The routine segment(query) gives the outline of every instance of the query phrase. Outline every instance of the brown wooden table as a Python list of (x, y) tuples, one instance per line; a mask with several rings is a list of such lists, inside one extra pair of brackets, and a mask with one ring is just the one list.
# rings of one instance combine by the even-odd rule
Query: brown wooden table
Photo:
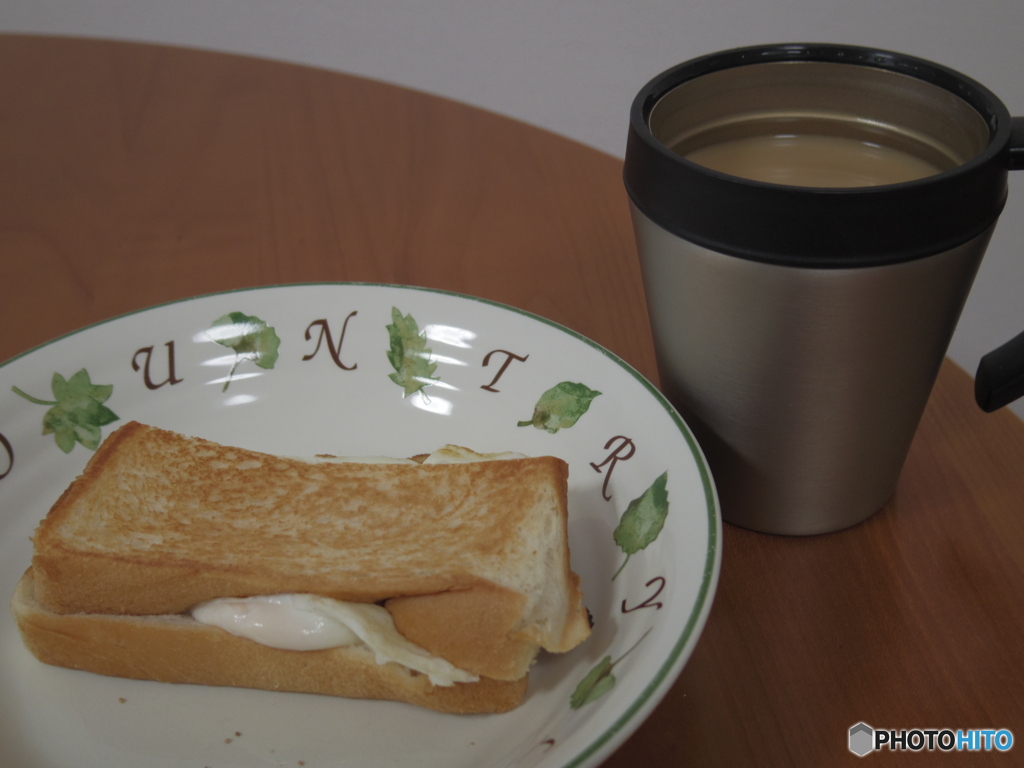
[[(414, 284), (480, 295), (546, 316), (600, 342), (656, 381), (653, 350), (618, 160), (536, 128), (454, 102), (373, 81), (280, 63), (168, 47), (0, 34), (0, 361), (81, 326), (157, 303), (218, 290), (292, 282), (369, 281)], [(1024, 740), (1024, 424), (1008, 411), (986, 416), (973, 405), (970, 377), (948, 361), (941, 373), (895, 497), (878, 515), (847, 532), (804, 539), (767, 536), (725, 525), (720, 585), (707, 627), (682, 676), (652, 716), (607, 762), (607, 766), (742, 765), (824, 766), (858, 763), (847, 747), (847, 731), (860, 720), (880, 728), (1007, 728)], [(940, 765), (1021, 764), (1023, 743), (1009, 753), (931, 754)], [(920, 765), (929, 756), (907, 752), (868, 756), (887, 765)]]

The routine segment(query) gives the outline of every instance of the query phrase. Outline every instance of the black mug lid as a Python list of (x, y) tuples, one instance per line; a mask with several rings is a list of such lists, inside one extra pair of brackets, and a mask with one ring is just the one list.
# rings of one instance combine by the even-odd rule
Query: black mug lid
[[(946, 251), (975, 237), (994, 223), (1006, 201), (1012, 120), (1004, 104), (984, 86), (946, 67), (902, 54), (861, 47), (825, 44), (785, 44), (734, 49), (687, 61), (653, 78), (637, 95), (632, 105), (624, 168), (624, 182), (631, 200), (645, 216), (675, 235), (716, 251), (764, 262), (807, 267), (851, 267), (895, 263)], [(749, 180), (714, 171), (683, 158), (656, 139), (649, 122), (652, 110), (673, 89), (702, 75), (751, 64), (793, 61), (827, 62), (867, 66), (911, 76), (944, 89), (970, 105), (988, 126), (988, 143), (980, 153), (952, 169), (909, 182), (871, 187), (829, 188), (787, 186)]]

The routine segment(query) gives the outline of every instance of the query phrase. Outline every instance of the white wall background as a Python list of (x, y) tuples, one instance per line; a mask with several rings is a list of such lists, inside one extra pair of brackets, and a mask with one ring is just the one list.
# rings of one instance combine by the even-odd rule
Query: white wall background
[[(0, 0), (0, 31), (80, 35), (178, 44), (294, 61), (376, 78), (440, 94), (536, 124), (617, 156), (623, 155), (628, 106), (635, 92), (655, 74), (680, 61), (724, 48), (768, 42), (845, 42), (901, 51), (944, 63), (988, 85), (1016, 115), (1024, 115), (1024, 0)], [(1010, 199), (950, 348), (950, 356), (973, 375), (981, 355), (1024, 329), (1024, 170), (1011, 175)], [(1013, 410), (1024, 417), (1024, 403), (1018, 401)]]

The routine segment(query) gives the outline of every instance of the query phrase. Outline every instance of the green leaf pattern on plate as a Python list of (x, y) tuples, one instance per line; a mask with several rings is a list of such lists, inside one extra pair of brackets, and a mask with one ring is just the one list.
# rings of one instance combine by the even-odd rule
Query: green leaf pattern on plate
[(51, 385), (54, 400), (44, 400), (30, 396), (15, 386), (11, 388), (16, 394), (36, 404), (53, 406), (44, 414), (42, 435), (53, 434), (56, 443), (65, 453), (69, 453), (77, 442), (92, 450), (96, 450), (102, 438), (101, 427), (120, 419), (113, 411), (103, 404), (109, 399), (113, 391), (113, 385), (93, 385), (87, 370), (83, 368), (66, 380), (60, 373), (54, 373)]
[(580, 681), (570, 698), (570, 705), (571, 709), (577, 709), (599, 698), (614, 687), (616, 679), (612, 673), (613, 664), (610, 656), (606, 656)]
[[(276, 333), (275, 329), (259, 318), (239, 312), (231, 312), (215, 320), (209, 330), (214, 332), (212, 337), (220, 344), (233, 350), (238, 358), (234, 364), (221, 391), (226, 391), (239, 365), (247, 359), (264, 369), (273, 369), (279, 357), (280, 340)], [(222, 335), (226, 332), (232, 335)]]
[(388, 375), (394, 383), (403, 388), (405, 397), (415, 393), (439, 378), (432, 376), (438, 365), (431, 361), (431, 351), (426, 345), (426, 337), (411, 314), (404, 315), (394, 306), (392, 312), (392, 323), (386, 326), (389, 333), (390, 347), (387, 353), (388, 359), (396, 372)]
[(623, 655), (613, 662), (610, 655), (606, 656), (598, 662), (577, 686), (570, 698), (570, 705), (571, 709), (577, 709), (596, 700), (612, 689), (616, 683), (616, 679), (611, 670), (632, 652), (645, 639), (651, 630), (649, 628)]
[(655, 540), (662, 530), (669, 508), (666, 471), (654, 481), (650, 487), (639, 497), (630, 502), (613, 534), (615, 542), (628, 556), (613, 576), (613, 581), (625, 566), (631, 555), (645, 548)]
[(533, 426), (555, 434), (559, 429), (572, 427), (589, 408), (594, 398), (601, 394), (583, 384), (565, 381), (554, 386), (542, 394), (535, 406), (532, 419), (517, 422), (517, 426)]

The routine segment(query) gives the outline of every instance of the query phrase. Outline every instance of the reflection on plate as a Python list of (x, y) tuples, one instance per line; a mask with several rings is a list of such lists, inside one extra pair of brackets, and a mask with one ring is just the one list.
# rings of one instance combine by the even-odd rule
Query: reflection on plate
[(595, 625), (591, 639), (567, 655), (543, 655), (534, 668), (525, 704), (509, 714), (490, 716), (444, 716), (402, 704), (123, 680), (46, 667), (25, 651), (8, 611), (0, 615), (0, 739), (9, 766), (366, 766), (589, 766), (598, 764), (642, 722), (675, 680), (701, 632), (718, 582), (720, 525), (716, 496), (706, 464), (685, 424), (652, 386), (614, 355), (572, 332), (530, 314), (470, 297), (399, 286), (336, 284), (277, 287), (211, 295), (141, 311), (74, 333), (0, 365), (0, 586), (9, 595), (31, 558), (30, 534), (108, 432), (130, 419), (228, 444), (287, 455), (415, 455), (452, 442), (483, 452), (512, 451), (560, 456), (570, 464), (570, 546)]

